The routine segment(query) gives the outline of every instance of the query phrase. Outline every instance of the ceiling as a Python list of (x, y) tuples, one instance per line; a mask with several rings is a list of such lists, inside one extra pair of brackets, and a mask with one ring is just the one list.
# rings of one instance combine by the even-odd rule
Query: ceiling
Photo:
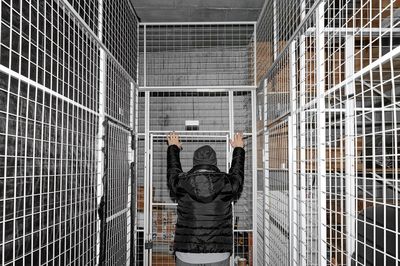
[(206, 22), (229, 21), (256, 21), (261, 10), (265, 0), (131, 0), (136, 11), (142, 22)]

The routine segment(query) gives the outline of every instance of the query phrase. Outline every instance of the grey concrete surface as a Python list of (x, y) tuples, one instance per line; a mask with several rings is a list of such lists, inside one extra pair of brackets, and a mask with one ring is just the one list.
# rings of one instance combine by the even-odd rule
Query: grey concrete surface
[(227, 21), (256, 21), (265, 0), (131, 0), (142, 22), (204, 22)]

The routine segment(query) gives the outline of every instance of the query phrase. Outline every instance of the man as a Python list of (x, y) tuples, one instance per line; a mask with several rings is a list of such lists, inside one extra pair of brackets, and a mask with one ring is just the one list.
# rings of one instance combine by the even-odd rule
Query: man
[(234, 148), (231, 167), (228, 173), (221, 172), (217, 166), (217, 159), (215, 151), (208, 145), (201, 147), (194, 152), (193, 161), (193, 167), (188, 173), (183, 173), (179, 155), (182, 145), (177, 134), (171, 133), (167, 138), (169, 147), (167, 153), (167, 178), (171, 196), (178, 202), (177, 213), (178, 217), (176, 227), (175, 238), (176, 266), (195, 265), (224, 266), (229, 264), (233, 243), (232, 220), (232, 202), (238, 200), (243, 188), (245, 155), (243, 137), (242, 133), (236, 133), (230, 144)]

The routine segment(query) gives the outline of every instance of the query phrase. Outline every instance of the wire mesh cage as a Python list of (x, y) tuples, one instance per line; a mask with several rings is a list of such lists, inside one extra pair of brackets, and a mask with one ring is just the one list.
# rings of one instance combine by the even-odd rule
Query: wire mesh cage
[[(258, 36), (266, 36), (275, 51), (274, 60), (268, 68), (257, 76), (265, 76), (267, 99), (265, 109), (267, 156), (278, 156), (280, 150), (269, 147), (276, 123), (288, 119), (288, 132), (279, 133), (281, 137), (289, 135), (288, 148), (289, 175), (295, 174), (289, 181), (288, 195), (279, 197), (281, 201), (288, 197), (290, 201), (284, 204), (292, 221), (288, 229), (288, 241), (282, 243), (282, 247), (277, 249), (272, 245), (265, 250), (270, 262), (277, 260), (270, 255), (283, 250), (290, 250), (291, 259), (280, 264), (325, 265), (395, 265), (399, 262), (398, 227), (394, 226), (397, 222), (399, 209), (397, 173), (398, 155), (397, 131), (399, 127), (395, 116), (399, 100), (397, 35), (399, 2), (393, 1), (302, 1), (292, 7), (280, 7), (281, 3), (271, 2), (260, 16)], [(296, 10), (292, 21), (295, 28), (277, 23), (266, 26), (267, 14), (273, 13), (273, 21), (279, 22), (281, 14), (290, 14), (289, 9)], [(264, 222), (271, 227), (275, 222), (267, 210)], [(273, 177), (267, 170), (267, 193), (272, 187)], [(264, 60), (268, 60), (268, 41), (266, 46), (260, 47)], [(279, 86), (285, 88), (286, 97), (280, 97)], [(276, 231), (281, 240), (285, 239), (286, 233)], [(271, 192), (266, 206), (271, 209), (272, 194)], [(266, 232), (266, 237), (275, 240), (272, 236), (273, 232)], [(278, 222), (281, 229), (286, 222)], [(270, 164), (266, 168), (273, 169)]]
[(208, 24), (159, 24), (143, 23), (141, 27), (140, 55), (143, 72), (140, 73), (140, 86), (147, 87), (184, 87), (207, 86), (211, 87), (222, 86), (254, 86), (254, 53), (254, 24), (237, 23), (225, 24), (212, 23)]
[(103, 215), (104, 229), (102, 229), (104, 250), (105, 253), (103, 262), (108, 265), (113, 265), (126, 263), (127, 259), (127, 251), (129, 242), (127, 238), (128, 223), (127, 214), (128, 216), (130, 198), (128, 193), (130, 176), (129, 146), (130, 131), (118, 125), (108, 122), (106, 134), (106, 145), (107, 149), (105, 156), (107, 163), (105, 164), (104, 197), (105, 198)]
[[(125, 85), (133, 80), (121, 66), (122, 61), (113, 61), (113, 56), (101, 45), (99, 36), (106, 32), (118, 32), (108, 23), (102, 24), (106, 12), (100, 8), (99, 1), (5, 1), (1, 1), (0, 92), (1, 141), (0, 164), (1, 206), (0, 231), (5, 233), (0, 234), (0, 265), (74, 264), (96, 265), (99, 260), (100, 233), (98, 209), (103, 188), (100, 181), (104, 162), (101, 148), (104, 116), (104, 84), (117, 84), (116, 79), (124, 79)], [(126, 225), (130, 215), (127, 211), (121, 219), (110, 227), (116, 228), (124, 223), (125, 248), (121, 247), (118, 252), (124, 259), (117, 262), (127, 261), (129, 251), (127, 237), (130, 232)], [(110, 112), (114, 107), (108, 105), (107, 113), (130, 127), (131, 113), (128, 101), (124, 121)], [(117, 236), (107, 235), (112, 251), (121, 243)], [(119, 86), (115, 86), (108, 99), (118, 103)], [(130, 21), (137, 21), (137, 17), (131, 16)], [(126, 152), (123, 160), (130, 159)], [(129, 1), (122, 1), (118, 4), (125, 4)], [(116, 168), (108, 174), (115, 174)], [(134, 35), (131, 40), (138, 37)]]
[[(94, 112), (60, 99), (38, 87), (32, 86), (1, 71), (0, 76), (1, 81), (0, 98), (1, 103), (0, 150), (1, 177), (0, 181), (2, 189), (1, 203), (2, 217), (1, 227), (4, 233), (1, 237), (2, 264), (27, 263), (52, 260), (67, 264), (72, 262), (70, 253), (78, 253), (72, 260), (86, 264), (95, 264), (96, 222), (96, 134), (98, 119)], [(85, 198), (85, 203), (81, 206), (81, 198)], [(85, 224), (80, 223), (81, 219), (86, 220)]]

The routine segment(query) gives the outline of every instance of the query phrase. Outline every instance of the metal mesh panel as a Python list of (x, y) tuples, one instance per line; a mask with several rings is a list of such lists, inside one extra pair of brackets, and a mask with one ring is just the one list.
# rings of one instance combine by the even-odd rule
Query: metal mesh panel
[[(52, 90), (57, 93), (96, 111), (98, 106), (99, 52), (97, 45), (70, 14), (65, 9), (62, 4), (52, 1), (40, 1), (35, 5), (19, 7), (19, 1), (15, 1), (12, 7), (2, 1), (2, 12), (0, 59), (0, 64)], [(53, 31), (52, 23), (59, 25), (58, 32)]]
[[(280, 54), (285, 52), (288, 42), (298, 28), (302, 19), (309, 15), (310, 11), (314, 10), (315, 0), (305, 0), (297, 1), (285, 0), (283, 1), (266, 1), (257, 23), (257, 86), (263, 80), (271, 69), (271, 67)], [(334, 3), (337, 1), (329, 1)]]
[(274, 60), (274, 43), (273, 41), (274, 39), (271, 33), (271, 25), (273, 25), (273, 8), (270, 8), (270, 4), (274, 1), (265, 1), (262, 13), (260, 14), (259, 19), (257, 23), (257, 44), (257, 59), (256, 57), (257, 65), (257, 78), (256, 85), (259, 85), (262, 80), (267, 72), (267, 71), (272, 64)]
[(253, 248), (252, 244), (253, 242), (252, 237), (253, 239), (253, 234), (252, 232), (244, 231), (235, 231), (234, 234), (234, 253), (235, 257), (234, 260), (235, 264), (240, 265), (239, 263), (245, 263), (245, 265), (253, 265)]
[[(166, 156), (167, 152), (166, 137), (160, 138), (158, 136), (153, 144), (152, 153), (152, 168), (153, 202), (158, 203), (172, 203), (166, 181), (167, 171), (167, 163)], [(184, 148), (180, 154), (181, 164), (184, 172), (188, 172), (193, 166), (193, 154), (196, 149), (204, 145), (210, 145), (216, 151), (219, 170), (226, 172), (227, 170), (227, 137), (214, 139), (200, 136), (198, 137), (194, 137), (188, 138), (182, 137), (181, 141)]]
[(251, 92), (234, 92), (233, 95), (233, 99), (234, 115), (233, 113), (234, 119), (234, 131), (237, 132), (245, 132), (249, 133), (252, 132), (252, 104), (253, 104), (251, 96)]
[(143, 92), (139, 92), (138, 99), (138, 115), (137, 113), (138, 119), (138, 132), (140, 133), (144, 133), (145, 131), (145, 93)]
[(152, 213), (152, 218), (153, 222), (152, 227), (152, 237), (153, 241), (152, 258), (152, 265), (158, 266), (171, 265), (175, 265), (175, 257), (173, 251), (175, 230), (175, 226), (177, 221), (176, 206), (153, 206)]
[(144, 193), (144, 188), (145, 190), (144, 183), (145, 183), (144, 176), (144, 164), (145, 156), (142, 156), (145, 154), (144, 147), (145, 146), (144, 139), (139, 135), (137, 142), (137, 152), (136, 173), (137, 171), (136, 180), (136, 202), (137, 200), (136, 209), (136, 231), (135, 233), (136, 237), (135, 241), (136, 245), (136, 265), (143, 265), (144, 247), (144, 200), (145, 202)]
[(144, 33), (145, 33), (144, 27), (140, 22), (139, 26), (138, 35), (139, 38), (138, 43), (138, 82), (139, 86), (143, 86), (144, 84), (144, 80), (145, 70), (144, 72), (145, 66), (145, 60), (144, 62), (145, 54), (145, 37)]
[(106, 240), (107, 238), (105, 253), (106, 251), (104, 265), (125, 265), (127, 261), (127, 239), (126, 241), (127, 235), (127, 223), (126, 225), (127, 220), (126, 213), (123, 214), (112, 219), (111, 221), (107, 222), (107, 231)]
[[(165, 140), (167, 136), (153, 136), (151, 175), (152, 179), (151, 185), (152, 197), (152, 238), (153, 242), (152, 257), (152, 265), (175, 265), (175, 259), (173, 255), (173, 243), (175, 231), (176, 217), (176, 204), (172, 202), (166, 180), (167, 161), (165, 157), (168, 147)], [(180, 157), (183, 171), (187, 172), (193, 167), (193, 152), (198, 148), (204, 145), (209, 145), (214, 148), (217, 154), (217, 158), (218, 166), (221, 171), (227, 171), (227, 137), (199, 135), (193, 134), (186, 134), (180, 138), (184, 149), (180, 152)]]
[(268, 127), (268, 133), (269, 137), (267, 142), (269, 153), (266, 159), (268, 161), (267, 174), (269, 178), (268, 183), (266, 199), (268, 207), (266, 210), (268, 212), (269, 222), (264, 229), (269, 231), (267, 249), (269, 249), (267, 254), (269, 263), (273, 265), (287, 265), (289, 258), (289, 209), (289, 197), (288, 193), (289, 187), (288, 178), (288, 153), (287, 149), (288, 145), (288, 127), (287, 122), (282, 122), (282, 123)]
[(103, 16), (104, 16), (103, 27), (103, 41), (107, 48), (130, 76), (137, 82), (137, 66), (138, 26), (138, 19), (129, 1), (127, 0), (114, 1), (110, 0), (103, 0), (104, 11)]
[(96, 35), (98, 32), (98, 21), (99, 9), (98, 11), (99, 1), (97, 0), (68, 0), (68, 1), (78, 13), (79, 15), (94, 32)]
[[(147, 174), (151, 180), (145, 180), (144, 190), (152, 195), (151, 199), (152, 209), (161, 214), (152, 214), (152, 218), (164, 215), (169, 216), (171, 211), (164, 210), (168, 207), (175, 209), (176, 204), (172, 202), (166, 181), (166, 153), (167, 149), (166, 140), (166, 133), (174, 130), (179, 131), (184, 148), (181, 152), (181, 160), (184, 172), (188, 172), (192, 168), (193, 152), (200, 146), (208, 144), (216, 149), (218, 160), (218, 166), (223, 171), (227, 171), (228, 163), (227, 159), (229, 129), (233, 130), (232, 117), (234, 117), (236, 130), (245, 131), (246, 154), (245, 171), (245, 184), (241, 197), (234, 207), (234, 218), (235, 234), (246, 237), (245, 244), (237, 242), (236, 251), (243, 253), (237, 256), (245, 256), (252, 264), (253, 254), (253, 203), (254, 178), (252, 127), (252, 116), (251, 112), (252, 92), (144, 92), (139, 94), (139, 131), (143, 132), (147, 122), (149, 127), (148, 135), (152, 142), (149, 170)], [(173, 238), (170, 233), (163, 232), (159, 241), (160, 233), (156, 233), (152, 235), (153, 244), (152, 255), (153, 264), (174, 263), (174, 259), (171, 253)], [(191, 131), (184, 126), (187, 120), (199, 120), (198, 130)], [(143, 219), (145, 231), (150, 227), (154, 229), (155, 220), (148, 226), (148, 219)], [(139, 169), (143, 173), (146, 157), (143, 162), (139, 157)], [(139, 148), (139, 154), (144, 154), (145, 140)], [(149, 118), (146, 122), (146, 105), (149, 112)], [(160, 242), (160, 247), (155, 247), (155, 240)], [(174, 213), (170, 219), (176, 219)], [(139, 186), (137, 193), (141, 193)], [(167, 228), (173, 232), (174, 228)], [(149, 101), (147, 106), (145, 101)]]
[(127, 76), (113, 60), (109, 59), (107, 61), (107, 78), (106, 101), (106, 114), (116, 119), (127, 126), (130, 126), (131, 119), (130, 115), (130, 109), (132, 104), (131, 99), (131, 91), (132, 89), (130, 81), (129, 76)]
[(2, 231), (0, 245), (0, 265), (71, 264), (81, 264), (92, 265), (96, 264), (97, 176), (96, 136), (98, 124), (97, 110), (98, 105), (99, 53), (98, 47), (90, 36), (78, 22), (61, 3), (53, 1), (36, 1), (29, 3), (25, 1), (1, 1), (1, 33), (0, 62), (2, 70), (0, 75), (1, 85), (1, 154), (0, 165), (2, 174), (0, 179), (2, 193), (0, 230)]
[(143, 247), (144, 249), (144, 234), (143, 230), (137, 230), (136, 235), (137, 233), (136, 240), (136, 252), (135, 257), (136, 255), (135, 261), (136, 259), (136, 263), (135, 265), (139, 266), (144, 265), (144, 261), (143, 256), (144, 252)]
[(257, 244), (257, 264), (260, 265), (264, 265), (264, 257), (265, 253), (264, 249), (265, 245), (264, 240), (264, 191), (258, 191), (257, 194), (257, 239), (258, 237)]
[[(207, 92), (203, 93), (181, 92), (150, 93), (150, 130), (159, 131), (182, 131), (186, 130), (185, 123), (186, 121), (191, 120), (199, 121), (198, 130), (203, 131), (216, 130), (218, 131), (229, 130), (229, 106), (228, 93), (217, 93)], [(237, 121), (242, 121), (239, 117)]]
[[(97, 206), (100, 193), (98, 168), (104, 161), (98, 157), (101, 140), (97, 135), (102, 127), (98, 120), (103, 116), (99, 103), (100, 85), (104, 86), (100, 76), (100, 65), (106, 64), (107, 50), (100, 59), (100, 46), (97, 42), (99, 10), (97, 1), (54, 1), (1, 1), (1, 44), (0, 48), (1, 88), (1, 116), (2, 140), (1, 171), (5, 171), (0, 179), (0, 183), (8, 188), (1, 198), (1, 220), (0, 231), (7, 232), (5, 239), (1, 233), (0, 250), (0, 265), (70, 264), (93, 265), (97, 262), (99, 240)], [(128, 183), (124, 183), (125, 200), (121, 200), (115, 190), (122, 191), (121, 187), (107, 191), (113, 209), (109, 209), (110, 230), (115, 233), (117, 227), (121, 231), (121, 222), (112, 219), (122, 219), (124, 224), (120, 235), (107, 239), (113, 258), (108, 258), (110, 263), (120, 264), (120, 258), (129, 259), (128, 241), (130, 212), (120, 210), (118, 204), (127, 205)], [(117, 79), (119, 88), (127, 75), (109, 62), (109, 71), (102, 72), (109, 87), (114, 86), (112, 94), (108, 93), (107, 113), (130, 127), (130, 85), (123, 102), (117, 96), (121, 91), (115, 91)], [(129, 166), (118, 168), (110, 168), (109, 176), (120, 175), (123, 168), (128, 170), (129, 179)], [(112, 158), (122, 163), (130, 158), (127, 153), (120, 158)], [(117, 103), (124, 111), (124, 119), (115, 107)], [(125, 152), (131, 147), (125, 142)], [(120, 246), (118, 241), (125, 242), (125, 246)], [(135, 57), (131, 63), (136, 66)], [(124, 239), (117, 240), (123, 234)]]
[(210, 86), (249, 86), (254, 85), (254, 51), (253, 46), (254, 24), (228, 24), (162, 25), (144, 24), (143, 45), (143, 60), (144, 68), (140, 78), (140, 86), (149, 87), (165, 87)]
[(253, 179), (248, 178), (252, 176), (253, 167), (252, 146), (252, 138), (249, 136), (245, 136), (245, 147), (246, 153), (244, 177), (245, 175), (243, 190), (241, 196), (234, 206), (234, 227), (238, 230), (252, 230), (253, 228)]
[(280, 61), (273, 68), (267, 82), (267, 101), (266, 105), (268, 116), (267, 114), (268, 124), (280, 118), (289, 112), (290, 90), (290, 84), (288, 83), (289, 75), (289, 53), (284, 53)]
[[(399, 185), (397, 181), (399, 146), (397, 135), (399, 126), (397, 121), (399, 98), (398, 79), (399, 51), (398, 47), (399, 5), (398, 1), (328, 1), (320, 4), (317, 0), (312, 6), (303, 6), (299, 14), (301, 26), (267, 72), (267, 81), (272, 87), (279, 76), (278, 68), (288, 67), (282, 81), (289, 95), (282, 100), (277, 91), (271, 91), (275, 98), (270, 98), (270, 110), (266, 112), (270, 123), (288, 116), (289, 154), (289, 174), (294, 173), (296, 178), (289, 180), (289, 198), (293, 198), (289, 205), (289, 215), (292, 219), (288, 240), (280, 249), (290, 247), (292, 263), (304, 265), (396, 265), (399, 261), (398, 228), (399, 206)], [(278, 104), (289, 104), (285, 112), (276, 111)], [(274, 254), (277, 250), (272, 244), (267, 254)], [(270, 190), (273, 176), (267, 175)], [(280, 51), (279, 44), (275, 42), (274, 51)], [(267, 139), (273, 137), (269, 125)], [(268, 152), (276, 154), (280, 151), (269, 148)], [(267, 217), (265, 221), (272, 226), (273, 221)]]
[(97, 207), (96, 202), (96, 155), (95, 151), (97, 123), (97, 116), (91, 112), (52, 95), (38, 88), (0, 72), (1, 87), (0, 92), (0, 165), (1, 173), (0, 182), (2, 189), (0, 202), (2, 213), (0, 226), (2, 231), (1, 240), (2, 265), (40, 263), (51, 262), (65, 264), (73, 263), (95, 265), (95, 260)]
[(130, 168), (128, 152), (129, 152), (129, 143), (130, 131), (111, 123), (108, 123), (107, 134), (107, 151), (106, 156), (107, 162), (105, 186), (106, 210), (106, 216), (110, 217), (127, 210), (128, 200), (128, 181), (130, 177)]

